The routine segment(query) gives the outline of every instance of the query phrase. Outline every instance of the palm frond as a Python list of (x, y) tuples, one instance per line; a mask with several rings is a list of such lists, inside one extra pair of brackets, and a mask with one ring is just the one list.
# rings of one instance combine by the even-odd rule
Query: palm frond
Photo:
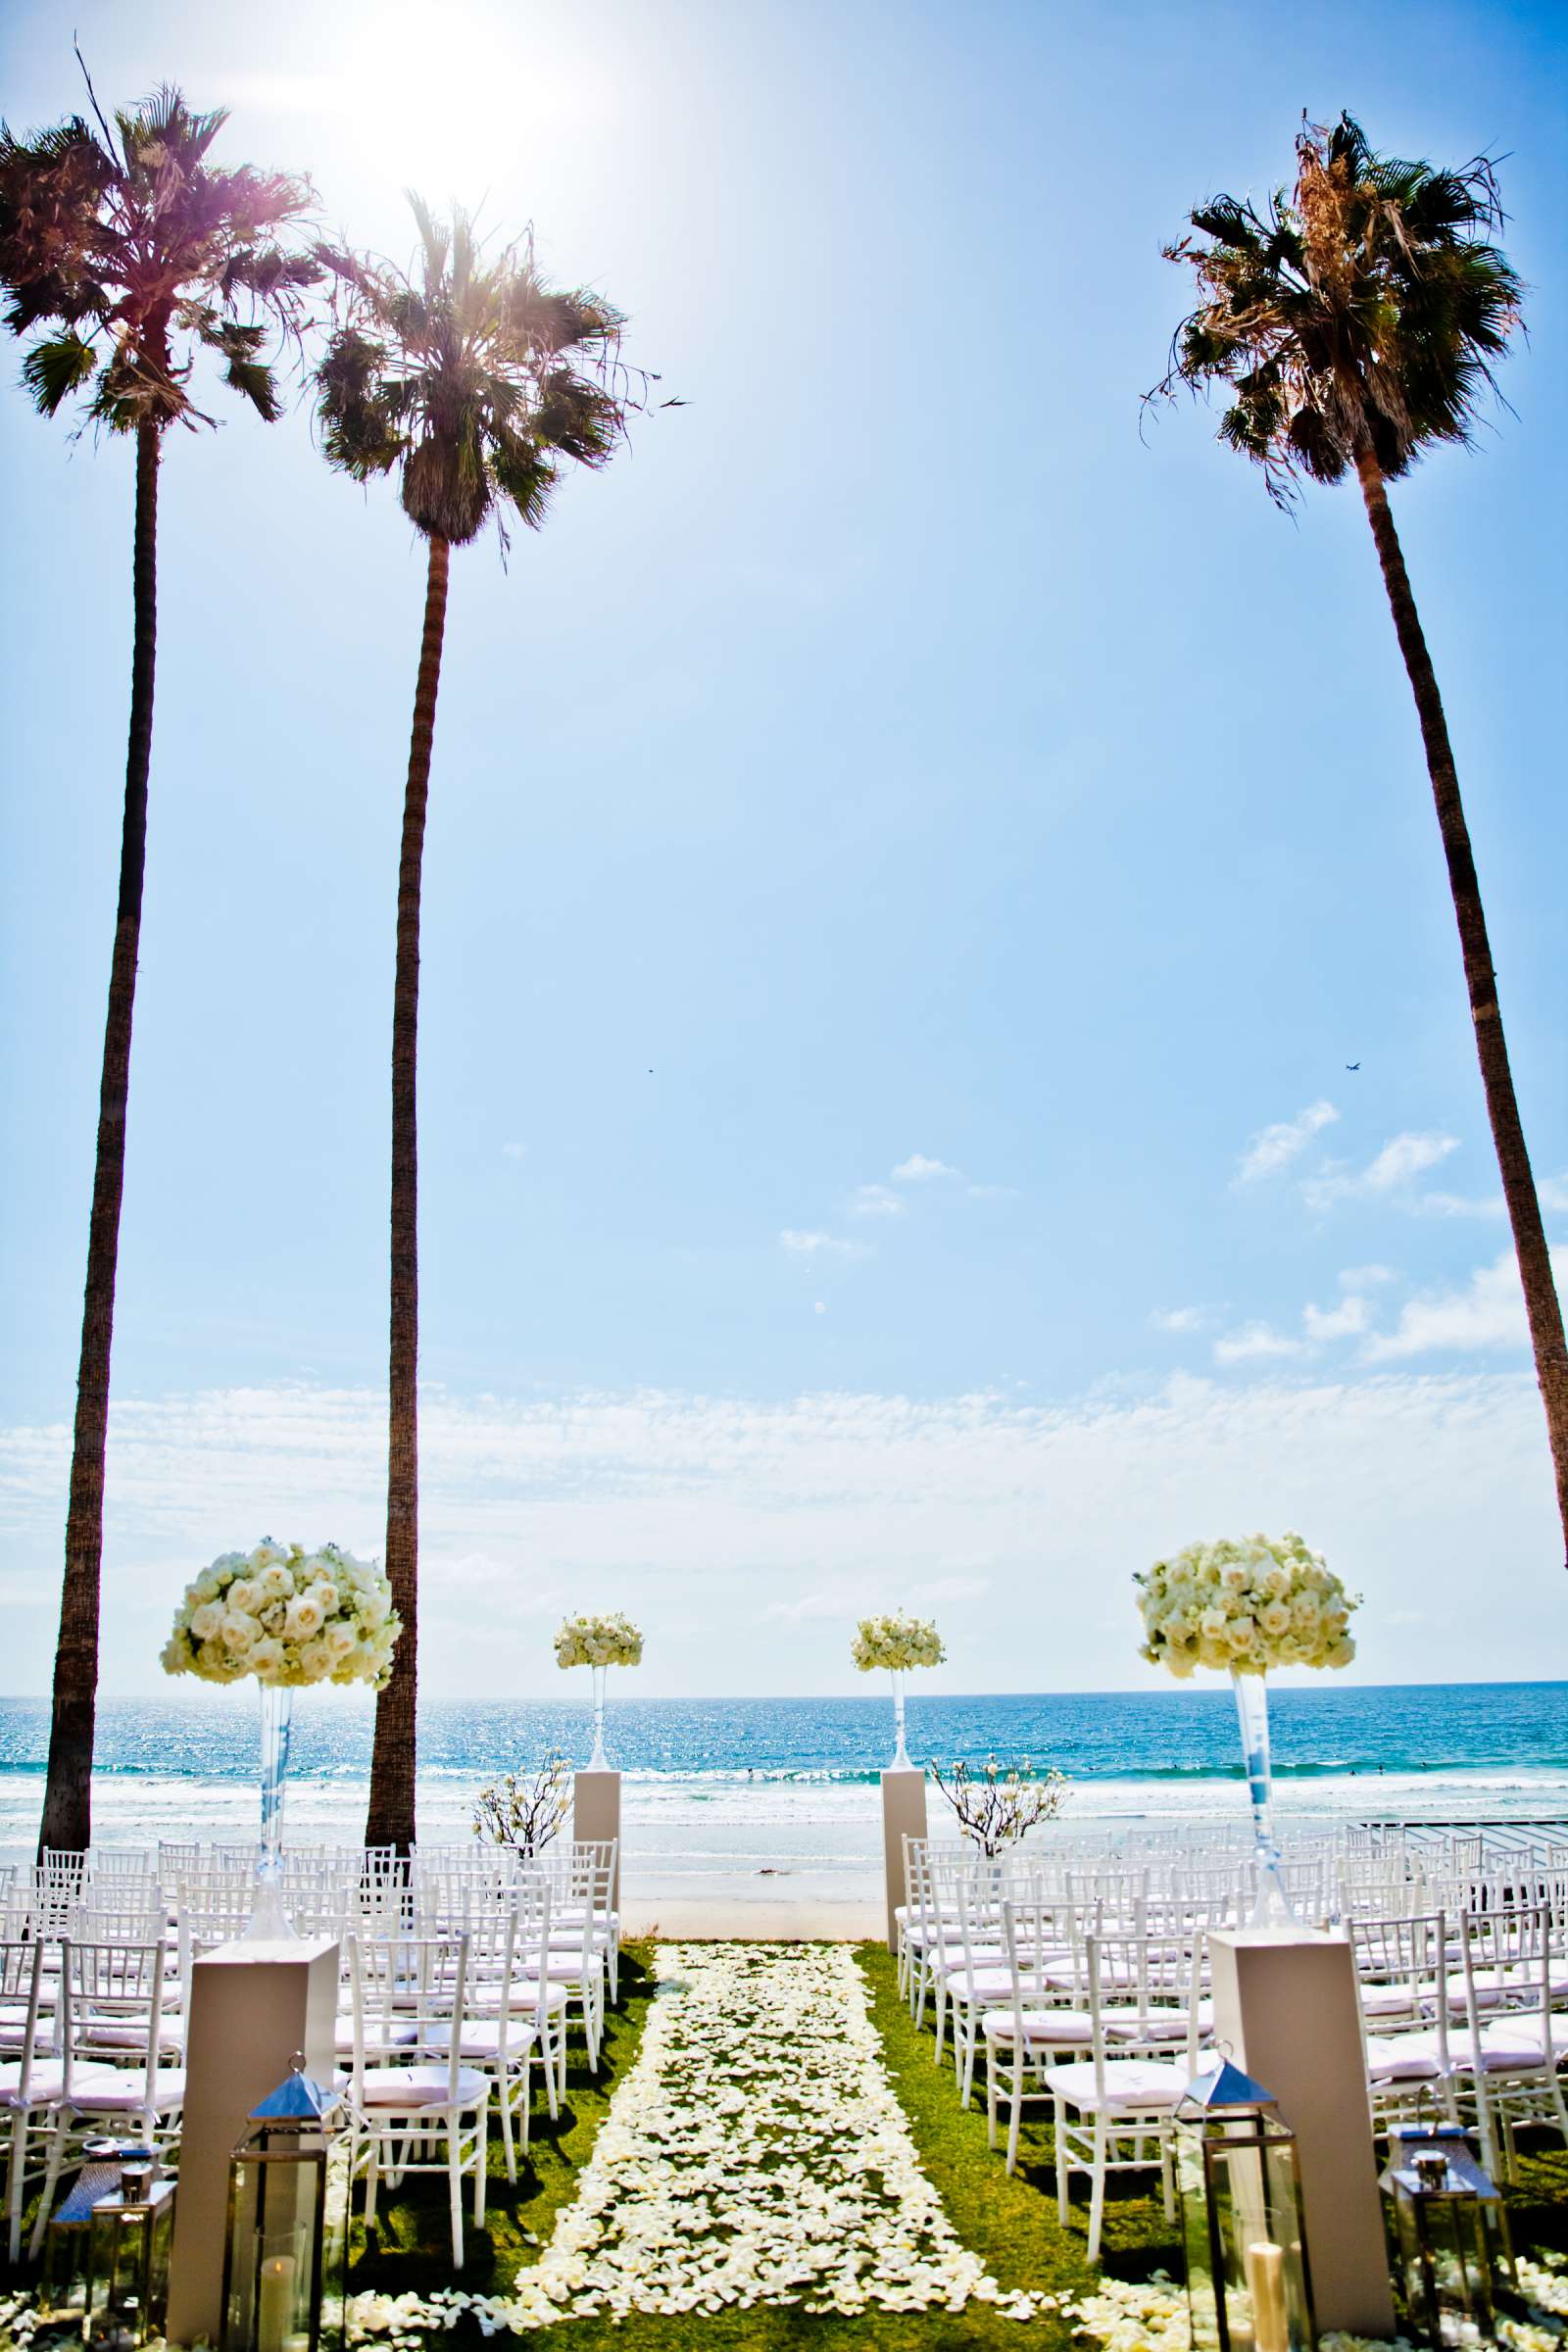
[(99, 363), (92, 345), (70, 332), (35, 344), (24, 357), (22, 377), (42, 415), (53, 416), (64, 400), (91, 378)]

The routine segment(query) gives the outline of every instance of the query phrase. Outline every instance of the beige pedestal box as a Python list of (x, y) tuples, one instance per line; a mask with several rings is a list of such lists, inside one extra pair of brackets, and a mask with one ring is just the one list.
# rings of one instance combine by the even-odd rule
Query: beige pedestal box
[(1244, 2071), (1275, 2095), (1280, 2113), (1297, 2137), (1317, 2328), (1388, 2340), (1396, 2329), (1365, 2072), (1358, 1992), (1349, 1943), (1340, 1938), (1304, 1930), (1293, 1936), (1240, 1931), (1210, 1935), (1215, 2039)]
[(574, 1776), (573, 1838), (579, 1840), (617, 1841), (615, 1868), (610, 1895), (611, 1910), (619, 1909), (620, 1866), (620, 1805), (621, 1776), (617, 1770), (578, 1770)]
[(298, 2054), (315, 2081), (332, 2082), (340, 1953), (336, 1938), (304, 1938), (281, 1942), (232, 1942), (194, 1961), (186, 2051), (186, 2083), (172, 2265), (168, 2332), (171, 2343), (220, 2342), (229, 2158), (254, 2106), (287, 2078)]
[(886, 1902), (887, 1939), (890, 1951), (897, 1949), (896, 1908), (906, 1903), (903, 1840), (906, 1836), (921, 1838), (927, 1837), (926, 1787), (924, 1769), (895, 1769), (881, 1773)]

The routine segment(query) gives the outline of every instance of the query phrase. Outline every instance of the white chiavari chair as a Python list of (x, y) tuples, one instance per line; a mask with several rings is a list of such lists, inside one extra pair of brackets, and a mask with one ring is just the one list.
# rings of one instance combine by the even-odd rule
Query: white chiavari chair
[[(484, 2221), (490, 2077), (462, 2059), (463, 2040), (483, 2023), (467, 2007), (468, 1935), (350, 1939), (355, 2047), (347, 2081), (352, 2110), (351, 2178), (364, 2174), (366, 2230), (373, 2230), (378, 2187), (383, 2173), (393, 2187), (410, 2172), (446, 2173), (449, 2185), (454, 2269), (464, 2265), (463, 2181), (471, 2177), (474, 2226)], [(376, 2062), (374, 2052), (394, 2023), (414, 2035), (390, 2062)]]
[(1026, 2101), (1049, 2099), (1044, 2071), (1069, 2053), (1093, 2046), (1093, 2018), (1087, 2009), (1074, 2008), (1062, 1995), (1059, 1956), (1075, 1947), (1080, 1915), (1069, 1901), (1015, 1887), (1002, 1902), (1003, 1948), (1008, 1977), (1008, 2000), (989, 2007), (980, 2021), (986, 2059), (988, 2144), (996, 2148), (1000, 2104), (1008, 2105), (1006, 2171), (1015, 2171), (1022, 2110)]
[[(1087, 1968), (1092, 2056), (1046, 2067), (1043, 2080), (1053, 2098), (1058, 2215), (1064, 2226), (1068, 2220), (1070, 2176), (1074, 2170), (1090, 2174), (1091, 2195), (1087, 2254), (1092, 2263), (1100, 2254), (1106, 2179), (1110, 2172), (1158, 2167), (1167, 2220), (1175, 2217), (1172, 2158), (1173, 2112), (1194, 2071), (1199, 2043), (1198, 2014), (1193, 1992), (1195, 1954), (1175, 1952), (1168, 1942), (1102, 1934), (1087, 1937)], [(1128, 2033), (1129, 2010), (1136, 2018), (1137, 2034)]]
[(166, 1944), (162, 1936), (152, 1942), (64, 1943), (62, 1988), (63, 2086), (52, 2106), (51, 2149), (30, 2250), (36, 2256), (69, 2143), (91, 2130), (137, 2133), (155, 2148), (176, 2140), (186, 2085), (181, 2069), (165, 2065)]
[(1343, 1923), (1354, 1963), (1362, 2020), (1364, 2055), (1374, 2129), (1384, 2132), (1393, 2122), (1416, 2120), (1438, 2103), (1451, 2119), (1454, 2110), (1448, 2048), (1448, 1928), (1442, 1911), (1426, 1914), (1397, 1914), (1382, 1920), (1350, 1918)]
[[(6, 2199), (8, 2258), (14, 2267), (21, 2259), (22, 2223), (28, 2178), (28, 2149), (35, 2136), (47, 2138), (54, 2108), (64, 2089), (64, 2071), (54, 2036), (39, 2015), (44, 1945), (35, 1940), (0, 1942), (0, 2011), (5, 2021), (5, 2059), (0, 2064), (0, 2115), (9, 2118)], [(32, 2167), (32, 2178), (45, 2175), (45, 2160)]]

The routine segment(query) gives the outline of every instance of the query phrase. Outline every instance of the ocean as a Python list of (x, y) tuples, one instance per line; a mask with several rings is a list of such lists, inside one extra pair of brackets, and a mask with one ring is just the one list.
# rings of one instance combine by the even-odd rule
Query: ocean
[[(855, 1899), (875, 1893), (881, 1868), (876, 1776), (892, 1755), (892, 1704), (885, 1691), (847, 1699), (642, 1699), (618, 1694), (628, 1677), (612, 1677), (606, 1747), (623, 1773), (624, 1886), (629, 1898), (785, 1896)], [(1370, 1816), (1445, 1819), (1568, 1817), (1568, 1682), (1360, 1688), (1325, 1683), (1271, 1693), (1277, 1810), (1283, 1831)], [(1233, 1700), (1224, 1685), (1110, 1693), (926, 1697), (912, 1677), (907, 1739), (915, 1760), (1017, 1760), (1058, 1766), (1072, 1782), (1061, 1829), (1112, 1838), (1136, 1823), (1242, 1821), (1246, 1807)], [(100, 1702), (94, 1795), (94, 1834), (101, 1843), (147, 1843), (159, 1837), (246, 1839), (256, 1828), (257, 1712), (254, 1693), (243, 1686)], [(419, 1836), (433, 1843), (467, 1838), (474, 1792), (493, 1775), (559, 1751), (585, 1761), (592, 1738), (587, 1704), (430, 1700), (420, 1709)], [(355, 1694), (308, 1691), (296, 1699), (285, 1836), (301, 1843), (359, 1837), (370, 1747), (371, 1702)], [(47, 1700), (0, 1698), (0, 1859), (23, 1860), (35, 1840), (49, 1728)], [(933, 1831), (945, 1808), (932, 1790)]]

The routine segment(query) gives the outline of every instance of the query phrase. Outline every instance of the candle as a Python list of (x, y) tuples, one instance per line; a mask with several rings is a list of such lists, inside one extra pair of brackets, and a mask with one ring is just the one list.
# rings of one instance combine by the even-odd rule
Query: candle
[(1265, 2240), (1247, 2245), (1244, 2258), (1247, 2282), (1253, 2304), (1253, 2337), (1256, 2352), (1291, 2352), (1285, 2289), (1284, 2251), (1279, 2245)]
[(256, 2342), (258, 2352), (284, 2352), (285, 2339), (292, 2331), (296, 2263), (292, 2254), (264, 2258), (261, 2265)]

